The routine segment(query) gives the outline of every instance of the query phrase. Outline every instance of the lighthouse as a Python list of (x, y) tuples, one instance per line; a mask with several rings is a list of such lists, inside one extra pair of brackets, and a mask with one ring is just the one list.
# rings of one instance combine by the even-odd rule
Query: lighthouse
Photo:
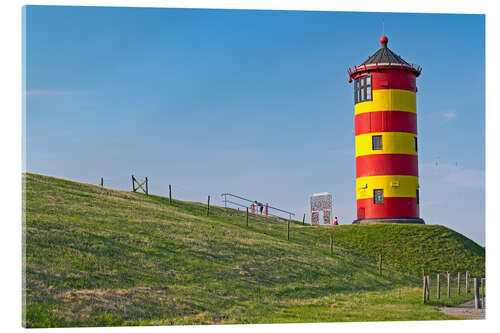
[(354, 87), (355, 146), (357, 218), (353, 223), (424, 223), (419, 214), (418, 148), (416, 95), (417, 91), (416, 78), (421, 74), (421, 67), (409, 64), (387, 47), (388, 39), (385, 35), (380, 40), (381, 48), (360, 65), (348, 69), (349, 81)]

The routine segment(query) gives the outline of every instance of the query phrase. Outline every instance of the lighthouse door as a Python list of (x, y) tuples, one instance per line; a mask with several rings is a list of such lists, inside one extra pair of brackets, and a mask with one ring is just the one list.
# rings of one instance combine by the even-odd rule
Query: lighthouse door
[(364, 207), (360, 207), (358, 210), (358, 219), (364, 219), (365, 217), (365, 209)]

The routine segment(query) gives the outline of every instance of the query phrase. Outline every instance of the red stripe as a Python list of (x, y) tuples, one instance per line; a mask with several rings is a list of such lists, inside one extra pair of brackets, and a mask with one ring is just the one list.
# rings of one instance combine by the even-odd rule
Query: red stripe
[(418, 176), (418, 158), (416, 155), (396, 154), (376, 154), (372, 155), (356, 156), (356, 178), (360, 177), (384, 175), (403, 175)]
[(357, 199), (357, 219), (368, 218), (390, 218), (413, 217), (419, 217), (419, 208), (416, 202), (416, 198), (384, 197), (384, 204), (373, 204), (373, 198), (365, 199)]
[(371, 112), (361, 113), (355, 116), (355, 135), (376, 132), (405, 132), (417, 134), (417, 118), (416, 113), (401, 111), (377, 111), (375, 112)]
[(385, 69), (380, 69), (375, 71), (371, 71), (368, 73), (359, 73), (363, 75), (357, 75), (353, 76), (353, 79), (363, 76), (367, 74), (372, 75), (372, 89), (396, 89), (409, 90), (415, 92), (417, 91), (416, 86), (416, 76), (414, 72), (407, 71), (403, 70)]

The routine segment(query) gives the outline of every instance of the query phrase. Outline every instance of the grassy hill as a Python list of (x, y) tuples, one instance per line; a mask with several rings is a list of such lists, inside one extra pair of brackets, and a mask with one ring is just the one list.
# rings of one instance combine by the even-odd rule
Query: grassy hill
[[(484, 272), (484, 249), (480, 251), (477, 244), (446, 228), (434, 226), (342, 226), (334, 228), (304, 226), (296, 222), (291, 225), (290, 241), (286, 240), (286, 225), (284, 220), (251, 217), (246, 228), (244, 213), (235, 210), (212, 206), (208, 217), (204, 204), (174, 200), (171, 205), (167, 198), (115, 190), (34, 174), (24, 174), (25, 244), (25, 325), (30, 327), (192, 324), (399, 320), (450, 319), (430, 306), (421, 304), (418, 271), (423, 264), (427, 269), (450, 270), (466, 268), (479, 273)], [(382, 276), (378, 272), (374, 253), (383, 252), (384, 268)], [(333, 233), (335, 244), (331, 256), (329, 240)], [(425, 256), (419, 255), (424, 248)]]

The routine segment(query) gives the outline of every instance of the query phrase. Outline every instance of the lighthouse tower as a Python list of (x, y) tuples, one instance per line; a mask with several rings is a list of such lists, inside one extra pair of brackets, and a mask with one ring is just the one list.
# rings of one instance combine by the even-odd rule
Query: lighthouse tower
[(421, 68), (409, 64), (387, 47), (388, 39), (385, 35), (380, 38), (381, 48), (363, 63), (349, 70), (349, 82), (354, 82), (355, 141), (357, 218), (353, 223), (424, 223), (419, 214), (418, 149), (416, 103), (416, 78), (421, 74)]

